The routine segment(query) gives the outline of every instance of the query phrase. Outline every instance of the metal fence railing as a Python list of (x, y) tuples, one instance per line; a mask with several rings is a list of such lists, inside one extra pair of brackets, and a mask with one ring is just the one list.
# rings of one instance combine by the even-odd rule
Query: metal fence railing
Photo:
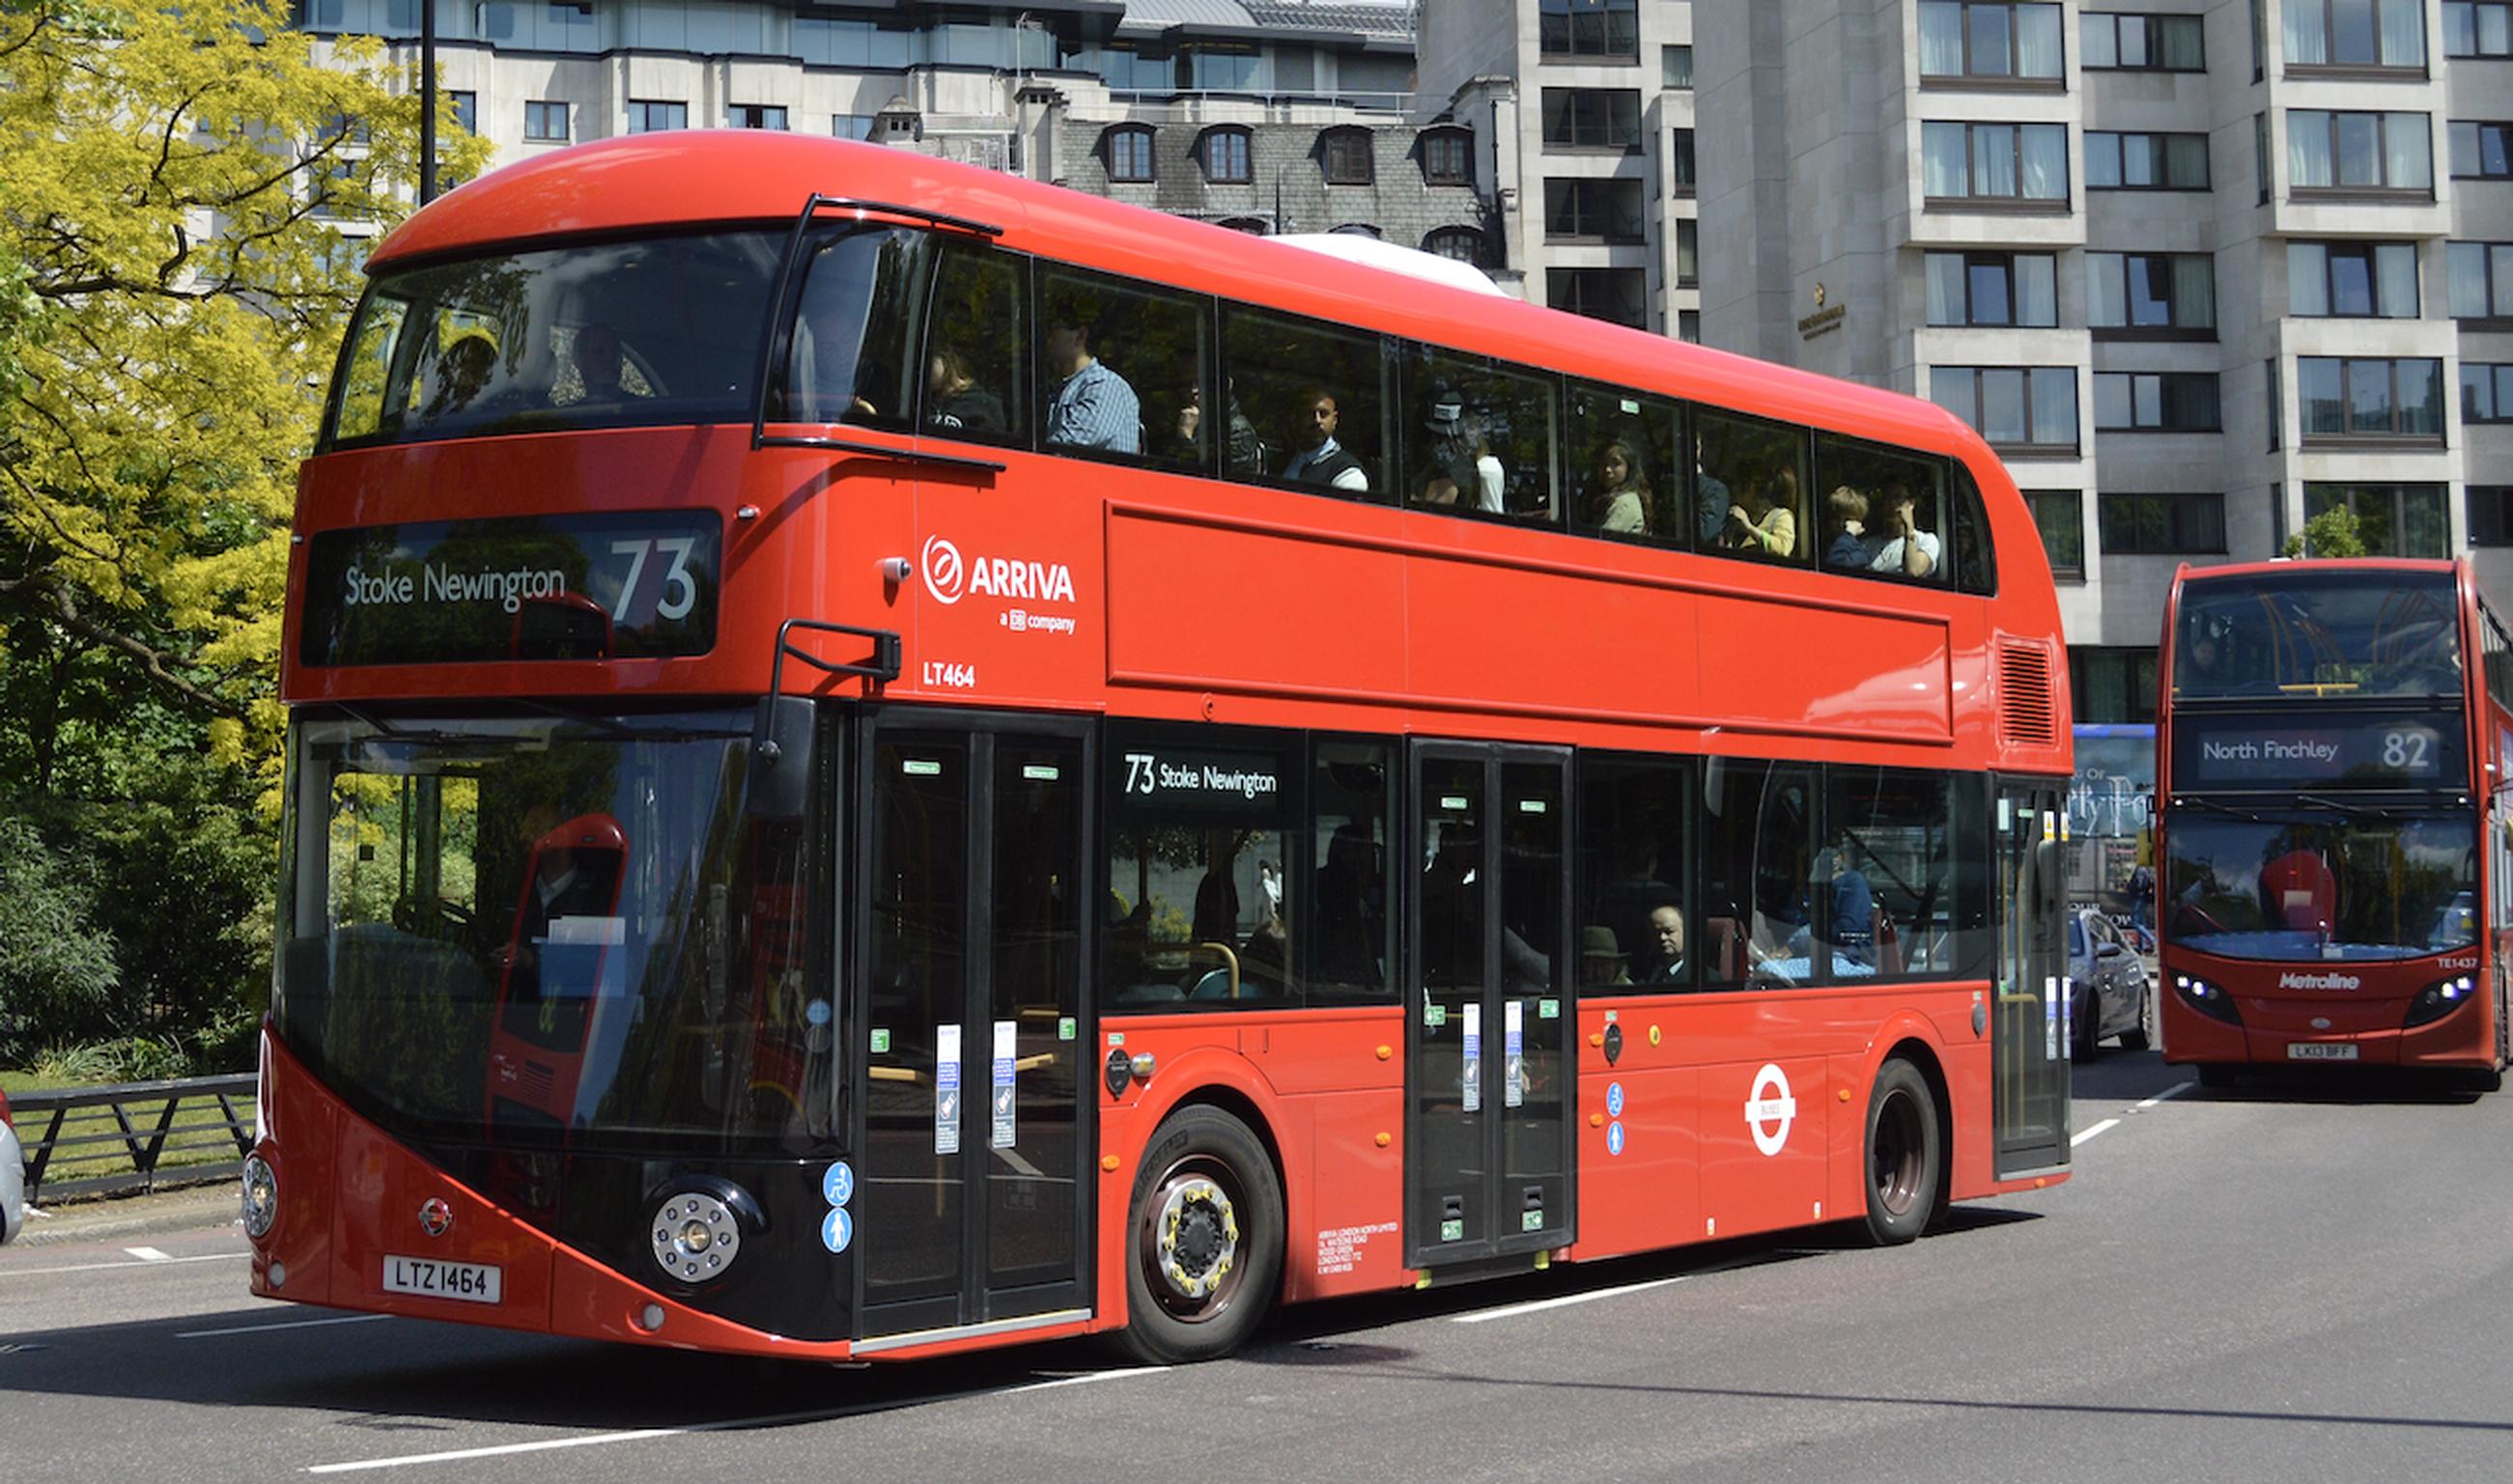
[(9, 1101), (25, 1153), (27, 1200), (143, 1191), (235, 1176), (253, 1146), (253, 1074), (14, 1094)]

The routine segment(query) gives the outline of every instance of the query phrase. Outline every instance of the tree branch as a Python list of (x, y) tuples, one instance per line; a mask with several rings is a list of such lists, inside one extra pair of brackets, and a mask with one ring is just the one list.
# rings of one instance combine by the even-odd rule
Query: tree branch
[(144, 672), (155, 682), (219, 716), (243, 721), (246, 710), (236, 702), (201, 686), (169, 669), (163, 654), (137, 640), (91, 620), (81, 613), (67, 589), (55, 585), (49, 593), (53, 611), (66, 629), (99, 644), (121, 651), (139, 661)]

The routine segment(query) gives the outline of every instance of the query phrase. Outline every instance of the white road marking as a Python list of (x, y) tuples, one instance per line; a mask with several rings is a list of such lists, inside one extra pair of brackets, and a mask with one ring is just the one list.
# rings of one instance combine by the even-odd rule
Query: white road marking
[(2104, 1119), (2094, 1125), (2075, 1134), (2071, 1141), (2072, 1148), (2083, 1144), (2104, 1132), (2118, 1126), (2122, 1120), (2115, 1117)]
[(1685, 1281), (1690, 1273), (1622, 1286), (1545, 1299), (1471, 1313), (1452, 1316), (1452, 1322), (1472, 1324), (1518, 1316), (1523, 1314), (1627, 1295)]
[(226, 1336), (377, 1321), (397, 1317), (391, 1314), (372, 1313), (345, 1315), (238, 1326), (216, 1329), (176, 1332), (175, 1339), (213, 1338)]
[(1172, 1368), (1165, 1366), (1151, 1366), (1074, 1375), (1012, 1386), (1002, 1394), (1011, 1394), (1165, 1373)]
[(160, 1249), (148, 1246), (138, 1246), (121, 1249), (131, 1256), (149, 1262), (164, 1262), (171, 1261), (171, 1256)]
[[(838, 1420), (887, 1409), (889, 1404), (733, 1419), (675, 1427), (638, 1429), (306, 1466), (305, 1473), (328, 1474), (508, 1456), (643, 1440)], [(1080, 1375), (972, 1393), (980, 1397), (1163, 1373), (1170, 1367), (1148, 1367)]]
[(2143, 1111), (2151, 1109), (2164, 1101), (2177, 1096), (2189, 1090), (2196, 1085), (2195, 1081), (2184, 1080), (2135, 1105), (2134, 1111)]
[(165, 1257), (158, 1261), (134, 1261), (16, 1269), (0, 1269), (0, 1278), (19, 1277), (60, 1273), (73, 1273), (99, 1270), (163, 1268), (177, 1265), (224, 1260), (243, 1260), (251, 1257), (251, 1253), (220, 1253), (183, 1257)]

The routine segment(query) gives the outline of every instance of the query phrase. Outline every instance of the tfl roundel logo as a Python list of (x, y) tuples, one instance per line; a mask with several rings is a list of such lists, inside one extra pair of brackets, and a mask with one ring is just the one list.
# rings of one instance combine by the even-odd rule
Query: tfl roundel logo
[(922, 574), (927, 589), (937, 601), (947, 605), (957, 603), (964, 594), (967, 577), (967, 568), (960, 551), (950, 540), (938, 535), (928, 538), (922, 550)]

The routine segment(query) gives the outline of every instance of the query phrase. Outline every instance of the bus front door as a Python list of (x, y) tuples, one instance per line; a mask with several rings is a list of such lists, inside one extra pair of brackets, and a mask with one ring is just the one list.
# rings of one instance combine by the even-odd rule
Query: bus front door
[(957, 1332), (1018, 1330), (1084, 1317), (1089, 1086), (1081, 1068), (1089, 828), (1089, 730), (1033, 718), (942, 725), (929, 713), (871, 719), (857, 756), (861, 827), (851, 898), (856, 986), (849, 1024), (862, 1176), (851, 1238), (858, 1254), (860, 1352), (932, 1340)]
[(1406, 1247), (1410, 1266), (1430, 1270), (1554, 1249), (1573, 1241), (1572, 1140), (1575, 1012), (1569, 927), (1568, 754), (1560, 750), (1435, 743), (1416, 747), (1411, 773), (1416, 801), (1406, 871), (1415, 928), (1407, 975), (1408, 1096)]
[(2063, 939), (2064, 852), (2057, 837), (2061, 800), (2056, 790), (2045, 782), (2012, 780), (2003, 785), (1996, 803), (1994, 851), (1998, 870), (1998, 931), (1992, 1033), (1996, 1174), (2002, 1179), (2068, 1163), (2070, 1067), (2067, 1057), (2067, 969)]

